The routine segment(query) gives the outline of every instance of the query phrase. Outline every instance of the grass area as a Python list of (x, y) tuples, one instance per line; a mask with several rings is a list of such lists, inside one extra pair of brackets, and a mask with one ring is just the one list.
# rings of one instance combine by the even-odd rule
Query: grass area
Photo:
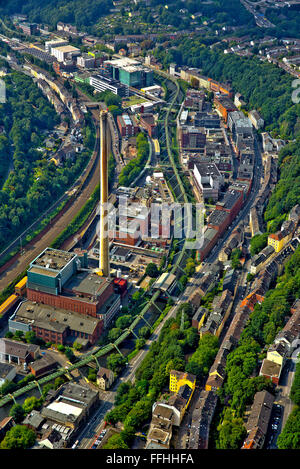
[(149, 102), (146, 98), (144, 98), (137, 96), (134, 95), (127, 98), (122, 102), (122, 107), (125, 108), (138, 104)]

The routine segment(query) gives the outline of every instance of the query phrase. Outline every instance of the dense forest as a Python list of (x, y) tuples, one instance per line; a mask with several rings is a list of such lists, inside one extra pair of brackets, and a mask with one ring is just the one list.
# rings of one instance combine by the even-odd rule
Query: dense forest
[(290, 211), (292, 207), (299, 203), (300, 197), (300, 137), (298, 137), (296, 141), (288, 144), (282, 149), (279, 155), (279, 159), (280, 179), (276, 186), (276, 187), (271, 196), (265, 213), (265, 220), (268, 222), (272, 221), (274, 226), (275, 220), (282, 221), (282, 217), (284, 216)]
[(61, 167), (56, 167), (54, 162), (48, 161), (42, 152), (38, 150), (43, 144), (48, 130), (52, 130), (59, 122), (59, 118), (54, 109), (30, 78), (18, 72), (12, 72), (4, 77), (6, 86), (7, 102), (0, 105), (0, 125), (3, 129), (3, 133), (0, 143), (0, 159), (6, 158), (12, 165), (12, 169), (0, 190), (0, 248), (13, 239), (47, 209), (69, 186), (79, 174), (86, 162), (89, 155), (87, 149), (93, 145), (92, 130), (87, 126), (83, 131), (86, 150), (81, 153), (74, 163), (69, 160)]
[(108, 13), (109, 9), (113, 7), (112, 0), (47, 0), (8, 0), (5, 2), (1, 2), (0, 11), (0, 17), (2, 9), (2, 14), (9, 14), (20, 13), (27, 14), (30, 21), (38, 23), (44, 23), (48, 24), (54, 28), (59, 21), (76, 25), (79, 29), (93, 24), (102, 16)]
[(267, 8), (265, 14), (268, 20), (272, 22), (275, 26), (275, 30), (271, 29), (270, 33), (276, 35), (276, 37), (300, 37), (300, 30), (299, 26), (300, 22), (300, 5), (294, 5), (289, 7), (287, 6), (279, 10), (274, 8)]

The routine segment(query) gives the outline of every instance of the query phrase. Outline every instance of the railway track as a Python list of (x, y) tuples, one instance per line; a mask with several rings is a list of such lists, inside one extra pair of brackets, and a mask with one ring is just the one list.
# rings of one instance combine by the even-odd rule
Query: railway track
[[(79, 368), (114, 350), (119, 351), (118, 346), (131, 335), (134, 328), (144, 317), (146, 313), (153, 305), (160, 295), (160, 291), (156, 291), (151, 298), (145, 305), (141, 312), (134, 320), (131, 324), (115, 342), (102, 347), (94, 353), (89, 353), (79, 362), (69, 366), (68, 369), (62, 368), (58, 370), (54, 373), (43, 378), (37, 381), (33, 381), (24, 387), (4, 397), (0, 401), (0, 407), (1, 407), (25, 393), (58, 377), (70, 372), (75, 369)], [(174, 169), (180, 190), (184, 190), (181, 179), (179, 174), (173, 157), (169, 140), (168, 126), (170, 113), (166, 112), (164, 127), (166, 132), (166, 140), (168, 143), (168, 155), (172, 168)], [(173, 273), (179, 270), (180, 265), (185, 254), (184, 245), (171, 271)], [(174, 81), (175, 88), (170, 105), (170, 110), (178, 98), (180, 90), (179, 85)], [(186, 194), (182, 192), (181, 193), (183, 200), (187, 200)], [(99, 160), (97, 166), (99, 166)]]

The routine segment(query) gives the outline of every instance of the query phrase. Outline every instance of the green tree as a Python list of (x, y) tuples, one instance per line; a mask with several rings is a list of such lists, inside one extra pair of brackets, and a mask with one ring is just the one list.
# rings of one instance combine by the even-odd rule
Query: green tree
[(129, 326), (132, 321), (132, 319), (131, 315), (127, 314), (128, 315), (123, 315), (119, 317), (116, 321), (116, 327), (122, 330)]
[(159, 272), (156, 264), (150, 262), (147, 266), (145, 271), (146, 275), (150, 276), (152, 278), (157, 278), (159, 274)]
[(300, 409), (297, 405), (291, 413), (288, 418), (285, 425), (283, 430), (278, 437), (277, 441), (277, 445), (279, 449), (300, 449)]
[(54, 388), (57, 389), (65, 383), (65, 379), (62, 377), (60, 376), (56, 378), (54, 382)]
[(228, 412), (223, 421), (217, 428), (219, 432), (217, 443), (217, 449), (240, 449), (245, 438), (247, 434), (247, 432), (244, 426), (242, 418), (233, 418)]
[(126, 360), (123, 356), (122, 358), (118, 353), (111, 353), (107, 359), (107, 367), (116, 373), (119, 373), (126, 362)]
[(35, 344), (36, 343), (36, 339), (37, 339), (36, 335), (33, 331), (29, 331), (25, 333), (25, 339), (27, 343)]
[(26, 398), (23, 405), (24, 413), (28, 414), (29, 413), (34, 409), (36, 410), (40, 409), (40, 408), (42, 404), (41, 400), (36, 398), (36, 397), (34, 396)]
[(20, 423), (24, 418), (25, 414), (25, 412), (23, 408), (20, 404), (14, 404), (11, 409), (9, 413), (10, 416), (13, 417), (13, 418), (16, 423)]
[(122, 330), (119, 328), (113, 328), (109, 331), (108, 335), (108, 339), (112, 342), (116, 342), (114, 341), (122, 334)]
[(268, 233), (262, 233), (264, 234), (254, 236), (251, 240), (250, 243), (250, 250), (251, 256), (253, 256), (258, 253), (265, 247), (266, 247), (268, 238)]
[(111, 436), (107, 442), (104, 446), (103, 449), (129, 449), (128, 445), (126, 444), (121, 435), (117, 434)]
[(0, 445), (0, 449), (26, 449), (31, 448), (34, 444), (36, 440), (36, 436), (34, 431), (30, 429), (26, 426), (20, 425), (16, 425), (9, 430)]
[(149, 326), (145, 326), (141, 327), (141, 328), (138, 333), (139, 337), (142, 338), (147, 339), (150, 335), (150, 333), (151, 331)]

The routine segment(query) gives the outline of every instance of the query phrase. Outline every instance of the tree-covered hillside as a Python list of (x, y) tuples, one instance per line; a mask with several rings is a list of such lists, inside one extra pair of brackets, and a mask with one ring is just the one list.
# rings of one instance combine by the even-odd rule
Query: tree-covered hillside
[(40, 23), (45, 23), (55, 27), (59, 21), (73, 24), (80, 28), (92, 25), (102, 16), (109, 12), (109, 9), (113, 7), (112, 0), (23, 0), (7, 0), (4, 2), (0, 1), (0, 14), (11, 14), (18, 13), (27, 14), (30, 21)]
[(4, 77), (6, 87), (7, 99), (6, 103), (0, 105), (0, 124), (3, 134), (0, 140), (0, 162), (6, 159), (11, 167), (8, 177), (0, 188), (0, 249), (4, 247), (8, 241), (13, 239), (43, 213), (70, 185), (79, 175), (90, 156), (90, 148), (93, 148), (94, 138), (92, 128), (87, 127), (83, 128), (85, 150), (78, 155), (75, 161), (68, 160), (61, 166), (57, 167), (40, 149), (44, 144), (47, 132), (59, 123), (59, 118), (53, 107), (30, 78), (18, 72), (12, 71)]
[(294, 78), (279, 68), (267, 62), (262, 62), (257, 57), (244, 58), (231, 54), (226, 55), (221, 51), (208, 49), (201, 40), (187, 38), (180, 41), (177, 48), (172, 48), (166, 53), (162, 48), (158, 48), (154, 54), (166, 65), (174, 61), (179, 65), (186, 65), (201, 69), (203, 74), (222, 82), (231, 81), (234, 90), (243, 94), (247, 103), (247, 110), (255, 108), (260, 111), (266, 123), (267, 130), (273, 130), (284, 138), (294, 137), (300, 130), (300, 104), (292, 104), (292, 82)]

